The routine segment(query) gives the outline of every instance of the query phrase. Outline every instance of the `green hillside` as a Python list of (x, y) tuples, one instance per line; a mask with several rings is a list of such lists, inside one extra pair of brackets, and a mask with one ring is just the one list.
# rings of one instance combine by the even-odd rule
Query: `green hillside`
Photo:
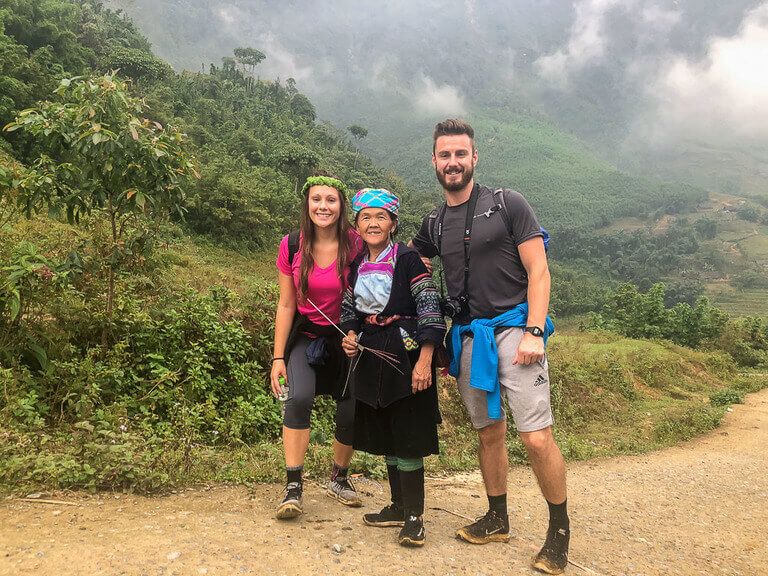
[[(768, 210), (761, 204), (739, 196), (711, 193), (696, 209), (682, 214), (668, 215), (650, 219), (622, 218), (597, 231), (605, 240), (604, 245), (619, 245), (618, 238), (634, 237), (643, 238), (646, 246), (658, 245), (657, 249), (651, 249), (650, 255), (663, 246), (689, 246), (676, 252), (667, 250), (657, 267), (651, 263), (635, 261), (646, 275), (651, 272), (652, 282), (663, 281), (669, 285), (678, 283), (698, 284), (701, 288), (697, 294), (707, 294), (719, 308), (737, 316), (755, 315), (768, 318)], [(615, 260), (611, 265), (612, 270), (620, 269)], [(601, 251), (599, 247), (596, 251), (598, 258)], [(636, 260), (640, 250), (634, 252)]]
[[(0, 47), (4, 56), (0, 68), (0, 124), (6, 125), (16, 114), (40, 100), (53, 99), (53, 91), (63, 78), (119, 70), (118, 77), (131, 81), (131, 94), (144, 98), (146, 115), (163, 126), (170, 126), (187, 135), (187, 143), (200, 165), (201, 176), (187, 192), (186, 223), (195, 232), (217, 236), (218, 240), (264, 247), (296, 225), (296, 191), (306, 176), (317, 168), (336, 173), (353, 188), (372, 185), (387, 186), (409, 199), (409, 192), (398, 178), (377, 168), (353, 146), (342, 131), (318, 121), (313, 103), (289, 80), (258, 80), (254, 77), (260, 62), (270, 56), (249, 47), (210, 66), (206, 72), (177, 74), (151, 52), (149, 43), (123, 15), (104, 8), (98, 0), (83, 1), (51, 0), (42, 3), (23, 0), (15, 0), (0, 12)], [(31, 163), (42, 150), (20, 132), (2, 132), (0, 143), (20, 162)], [(44, 150), (60, 161), (55, 149)]]
[[(693, 208), (705, 197), (704, 190), (690, 186), (667, 184), (626, 174), (598, 159), (583, 142), (559, 129), (553, 122), (523, 107), (474, 108), (465, 118), (475, 127), (479, 158), (476, 174), (478, 181), (493, 186), (512, 187), (524, 194), (533, 205), (543, 224), (556, 232), (568, 228), (596, 228), (623, 216), (647, 216), (657, 211), (678, 211), (686, 207)], [(430, 192), (437, 199), (436, 182), (430, 160), (432, 147), (431, 132), (438, 117), (414, 122), (396, 109), (384, 111), (378, 118), (363, 118), (362, 122), (370, 127), (365, 147), (377, 163), (394, 169), (417, 190)]]

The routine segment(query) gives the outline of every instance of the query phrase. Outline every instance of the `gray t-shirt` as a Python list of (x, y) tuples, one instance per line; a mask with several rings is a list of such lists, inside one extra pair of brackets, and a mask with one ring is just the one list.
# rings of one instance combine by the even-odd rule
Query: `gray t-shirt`
[[(500, 205), (492, 189), (474, 184), (479, 190), (471, 234), (469, 278), (468, 285), (471, 318), (491, 318), (509, 310), (527, 299), (527, 274), (521, 262), (517, 246), (534, 237), (543, 235), (533, 210), (522, 195), (510, 190), (503, 190), (505, 204), (511, 227), (512, 235), (508, 230)], [(442, 228), (441, 253), (448, 296), (458, 297), (464, 289), (464, 252), (463, 237), (468, 201), (460, 205), (446, 207)], [(428, 215), (423, 220), (419, 231), (413, 240), (413, 245), (421, 255), (431, 258), (438, 255), (436, 226), (433, 243), (429, 227), (435, 220)]]

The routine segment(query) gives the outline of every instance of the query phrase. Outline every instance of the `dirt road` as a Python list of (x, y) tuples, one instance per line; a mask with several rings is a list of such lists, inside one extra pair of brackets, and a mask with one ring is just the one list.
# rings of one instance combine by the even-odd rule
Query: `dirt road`
[[(305, 497), (306, 514), (294, 523), (281, 523), (271, 516), (282, 487), (264, 484), (252, 490), (240, 487), (197, 489), (158, 498), (117, 495), (50, 494), (47, 498), (77, 505), (30, 503), (11, 498), (0, 502), (0, 575), (239, 575), (369, 574), (468, 575), (532, 574), (527, 562), (544, 537), (546, 510), (529, 469), (520, 467), (510, 471), (509, 498), (514, 537), (510, 543), (475, 546), (454, 540), (453, 531), (466, 521), (454, 514), (474, 516), (484, 512), (486, 503), (478, 473), (427, 481), (427, 545), (422, 549), (403, 549), (396, 544), (397, 529), (363, 527), (360, 513), (375, 509), (386, 503), (386, 493), (377, 483), (366, 481), (357, 485), (368, 494), (364, 509), (346, 509), (325, 496), (318, 485), (309, 485)], [(573, 534), (569, 574), (637, 575), (688, 574), (768, 575), (768, 390), (753, 395), (727, 415), (721, 428), (685, 445), (642, 456), (595, 460), (569, 465), (569, 504)]]

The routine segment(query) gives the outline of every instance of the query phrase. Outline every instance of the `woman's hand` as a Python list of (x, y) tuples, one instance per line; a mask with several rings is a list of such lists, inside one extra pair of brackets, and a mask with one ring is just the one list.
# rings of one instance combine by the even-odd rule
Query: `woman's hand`
[(342, 347), (346, 355), (351, 358), (355, 356), (359, 351), (357, 343), (357, 337), (356, 333), (352, 330), (350, 330), (347, 335), (343, 338), (342, 343)]
[(279, 397), (282, 392), (282, 387), (278, 379), (282, 376), (286, 385), (288, 384), (287, 371), (285, 362), (282, 358), (278, 360), (273, 361), (270, 377), (272, 393), (276, 398)]
[(413, 393), (425, 390), (430, 387), (432, 383), (431, 370), (431, 358), (430, 362), (425, 364), (420, 359), (414, 367), (412, 374), (412, 389)]
[(430, 343), (424, 343), (421, 348), (419, 358), (414, 367), (412, 373), (412, 391), (414, 393), (428, 389), (432, 384), (432, 360), (434, 349), (434, 344)]

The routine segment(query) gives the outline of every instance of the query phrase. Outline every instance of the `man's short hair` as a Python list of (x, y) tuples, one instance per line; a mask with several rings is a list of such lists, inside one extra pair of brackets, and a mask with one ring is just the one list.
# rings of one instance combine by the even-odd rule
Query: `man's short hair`
[(472, 141), (472, 147), (474, 151), (474, 130), (470, 124), (465, 121), (458, 119), (447, 119), (436, 124), (433, 134), (433, 153), (435, 149), (437, 139), (442, 136), (455, 135), (467, 135)]

